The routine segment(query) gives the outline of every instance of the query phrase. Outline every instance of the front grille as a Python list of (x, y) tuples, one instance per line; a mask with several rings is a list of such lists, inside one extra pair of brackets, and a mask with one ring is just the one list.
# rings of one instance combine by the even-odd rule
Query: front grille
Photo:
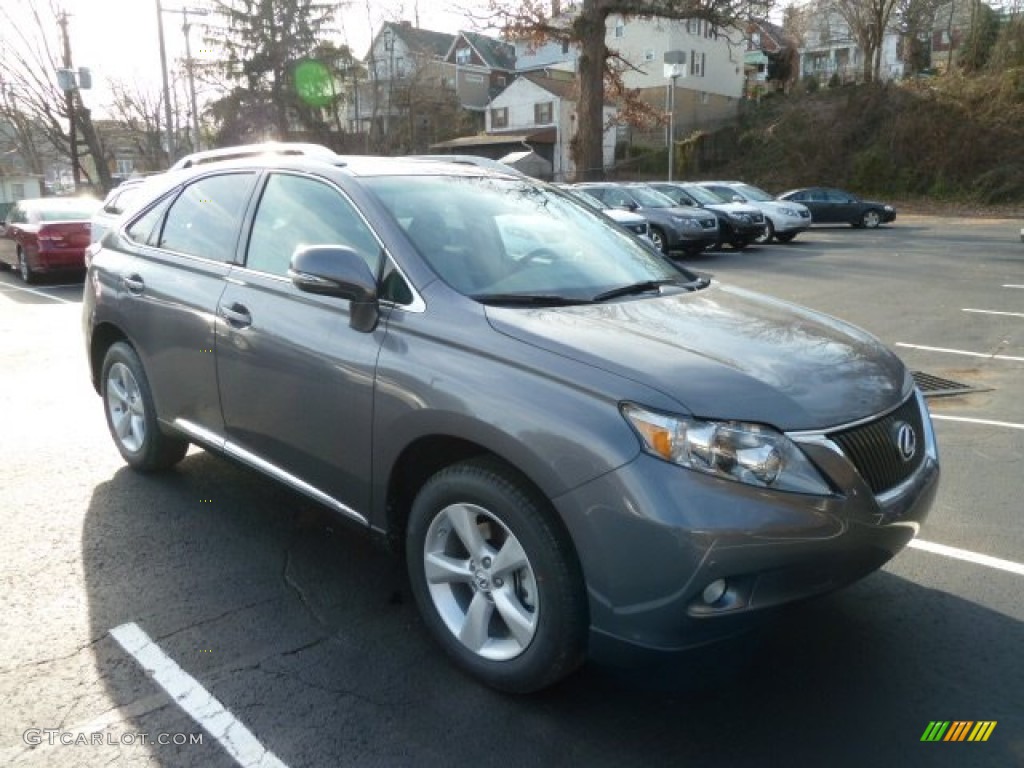
[[(876, 495), (890, 490), (908, 478), (921, 464), (926, 453), (925, 434), (922, 416), (916, 397), (912, 396), (895, 411), (873, 422), (828, 435), (838, 445)], [(901, 424), (909, 425), (916, 439), (916, 449), (910, 460), (904, 460), (899, 450), (897, 434)]]

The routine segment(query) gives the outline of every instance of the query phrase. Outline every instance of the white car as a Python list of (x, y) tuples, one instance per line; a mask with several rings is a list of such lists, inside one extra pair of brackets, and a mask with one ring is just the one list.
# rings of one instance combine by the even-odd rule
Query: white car
[(101, 206), (92, 217), (90, 221), (90, 243), (97, 243), (110, 228), (119, 219), (137, 196), (145, 179), (141, 177), (125, 180), (115, 187), (108, 193)]
[(756, 242), (767, 243), (774, 239), (781, 243), (789, 243), (800, 233), (810, 228), (812, 222), (811, 211), (802, 204), (778, 199), (756, 187), (739, 181), (703, 181), (699, 184), (727, 200), (748, 204), (762, 211), (765, 216), (765, 234)]

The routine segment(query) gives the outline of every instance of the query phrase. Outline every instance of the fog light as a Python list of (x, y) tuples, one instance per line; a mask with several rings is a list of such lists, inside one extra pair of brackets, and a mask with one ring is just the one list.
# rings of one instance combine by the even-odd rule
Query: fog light
[(712, 605), (720, 600), (725, 594), (727, 590), (727, 585), (725, 579), (717, 579), (706, 586), (703, 592), (702, 597), (706, 604)]

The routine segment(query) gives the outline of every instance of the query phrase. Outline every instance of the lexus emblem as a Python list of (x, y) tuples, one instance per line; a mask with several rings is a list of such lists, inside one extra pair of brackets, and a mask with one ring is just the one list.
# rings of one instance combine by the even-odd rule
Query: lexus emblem
[(901, 458), (905, 462), (909, 462), (914, 458), (917, 448), (917, 436), (912, 426), (905, 422), (897, 422), (893, 427), (894, 438), (897, 449)]

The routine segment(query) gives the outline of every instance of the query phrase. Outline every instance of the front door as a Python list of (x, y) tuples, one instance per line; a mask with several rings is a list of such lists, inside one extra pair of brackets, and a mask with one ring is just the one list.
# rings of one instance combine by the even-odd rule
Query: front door
[(228, 441), (245, 453), (241, 458), (268, 463), (272, 472), (308, 492), (308, 486), (362, 516), (369, 514), (371, 437), (375, 367), (384, 332), (382, 325), (369, 334), (350, 328), (348, 301), (305, 293), (297, 289), (286, 275), (292, 254), (301, 245), (346, 244), (364, 256), (375, 275), (383, 248), (355, 207), (337, 187), (318, 178), (296, 173), (276, 172), (266, 177), (248, 238), (245, 265), (231, 271), (217, 311), (217, 363), (222, 407)]

